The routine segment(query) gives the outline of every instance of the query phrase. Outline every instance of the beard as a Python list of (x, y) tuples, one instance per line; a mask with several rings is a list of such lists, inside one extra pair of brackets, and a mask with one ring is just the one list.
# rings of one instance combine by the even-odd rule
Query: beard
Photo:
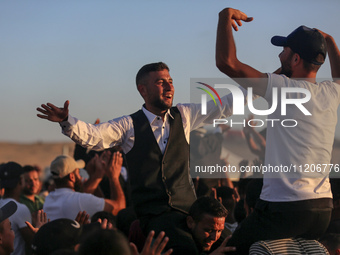
[(283, 74), (289, 78), (292, 76), (292, 69), (290, 65), (282, 65), (280, 74)]
[(83, 190), (83, 185), (82, 180), (77, 178), (74, 184), (74, 190), (78, 192), (82, 192)]
[(280, 74), (283, 74), (289, 78), (291, 78), (292, 74), (292, 69), (291, 62), (294, 55), (294, 52), (290, 52), (289, 56), (283, 61), (281, 61), (281, 70)]
[(33, 190), (29, 189), (24, 188), (26, 189), (23, 190), (23, 194), (26, 195), (34, 195), (35, 194)]
[(163, 110), (167, 110), (171, 108), (172, 106), (173, 99), (172, 101), (171, 99), (169, 103), (168, 103), (163, 100), (159, 98), (153, 102), (153, 105), (159, 109)]

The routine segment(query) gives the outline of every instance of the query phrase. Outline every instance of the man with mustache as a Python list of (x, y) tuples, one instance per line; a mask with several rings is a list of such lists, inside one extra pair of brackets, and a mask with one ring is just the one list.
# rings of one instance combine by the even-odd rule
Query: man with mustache
[(208, 115), (200, 114), (201, 109), (200, 105), (190, 104), (177, 104), (176, 107), (172, 107), (174, 92), (173, 81), (169, 73), (169, 67), (163, 62), (146, 64), (138, 72), (136, 76), (137, 89), (145, 102), (142, 109), (130, 115), (114, 119), (97, 125), (87, 124), (71, 116), (68, 111), (69, 101), (65, 102), (64, 107), (59, 108), (49, 103), (36, 110), (42, 113), (38, 117), (60, 123), (63, 133), (79, 144), (90, 149), (100, 150), (115, 146), (120, 145), (127, 158), (132, 194), (133, 205), (145, 235), (154, 229), (157, 234), (163, 230), (170, 239), (166, 249), (173, 248), (173, 254), (198, 254), (190, 233), (185, 230), (185, 220), (189, 210), (196, 197), (189, 171), (189, 139), (190, 131), (198, 128), (206, 124), (211, 124), (212, 119), (231, 115), (232, 109), (232, 96), (228, 95), (222, 98), (223, 108), (215, 107), (214, 102), (207, 102)]

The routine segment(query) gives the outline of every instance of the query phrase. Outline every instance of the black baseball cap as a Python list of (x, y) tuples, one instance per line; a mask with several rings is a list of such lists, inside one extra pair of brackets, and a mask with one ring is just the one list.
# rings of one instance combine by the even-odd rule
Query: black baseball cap
[(13, 201), (10, 201), (4, 205), (0, 208), (0, 223), (11, 216), (12, 215), (16, 212), (17, 208), (17, 204)]
[(68, 219), (61, 218), (47, 223), (42, 226), (35, 235), (33, 239), (31, 247), (36, 255), (47, 255), (59, 249), (73, 249), (75, 245), (79, 243), (82, 232), (82, 228), (80, 224), (76, 221)]
[(280, 36), (275, 36), (271, 38), (271, 43), (276, 46), (291, 47), (292, 51), (300, 55), (300, 57), (308, 62), (312, 63), (316, 65), (321, 65), (325, 62), (318, 61), (317, 58), (318, 54), (322, 54), (324, 56), (324, 60), (326, 59), (327, 51), (326, 42), (324, 37), (317, 29), (313, 29), (305, 26), (300, 26), (291, 33), (286, 37)]
[(1, 188), (12, 188), (16, 187), (16, 186), (20, 180), (20, 176), (24, 173), (23, 168), (21, 165), (15, 162), (10, 162), (0, 165), (0, 182)]

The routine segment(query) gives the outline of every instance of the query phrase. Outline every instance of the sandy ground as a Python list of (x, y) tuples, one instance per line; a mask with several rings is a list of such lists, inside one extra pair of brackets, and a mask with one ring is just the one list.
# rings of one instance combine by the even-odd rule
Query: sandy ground
[(58, 156), (64, 154), (73, 156), (74, 146), (74, 142), (66, 143), (35, 143), (29, 144), (7, 143), (0, 143), (0, 163), (5, 163), (11, 161), (17, 162), (22, 165), (37, 165), (44, 169), (49, 166), (52, 160)]
[[(8, 143), (0, 142), (0, 163), (5, 163), (9, 161), (14, 161), (22, 165), (27, 165), (27, 164), (40, 166), (42, 170), (47, 170), (52, 160), (56, 157), (64, 154), (73, 156), (74, 148), (75, 146), (73, 142), (55, 143), (36, 143), (28, 144)], [(238, 162), (242, 159), (248, 159), (250, 162), (257, 157), (251, 153), (247, 146), (246, 142), (241, 135), (225, 137), (224, 143), (224, 147), (222, 151), (222, 156), (227, 157), (230, 164), (238, 165)], [(332, 161), (333, 164), (340, 164), (340, 141), (335, 141), (334, 145)]]

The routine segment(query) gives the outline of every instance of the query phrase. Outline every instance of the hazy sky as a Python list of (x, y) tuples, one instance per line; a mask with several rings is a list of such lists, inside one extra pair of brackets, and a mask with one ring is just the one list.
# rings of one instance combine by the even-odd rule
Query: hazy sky
[[(36, 107), (43, 103), (51, 102), (61, 107), (66, 99), (70, 100), (70, 114), (88, 122), (93, 122), (97, 117), (104, 121), (123, 115), (132, 113), (140, 108), (143, 102), (136, 89), (135, 76), (140, 67), (147, 63), (163, 61), (169, 65), (176, 90), (174, 103), (190, 101), (189, 91), (190, 78), (217, 78), (225, 76), (216, 69), (214, 60), (216, 29), (219, 11), (226, 7), (236, 8), (255, 18), (253, 22), (245, 24), (235, 35), (239, 59), (263, 72), (272, 72), (280, 66), (278, 56), (282, 48), (270, 45), (270, 40), (273, 35), (287, 35), (301, 24), (316, 27), (329, 33), (340, 43), (340, 1), (291, 0), (285, 1), (261, 0), (174, 0), (170, 1), (154, 0), (122, 1), (96, 0), (38, 0), (1, 0), (0, 5), (0, 75), (1, 93), (0, 108), (1, 124), (0, 141), (24, 142), (49, 141), (69, 141), (60, 133), (60, 125), (36, 118)], [(328, 61), (319, 72), (318, 78), (330, 78), (330, 71)]]

